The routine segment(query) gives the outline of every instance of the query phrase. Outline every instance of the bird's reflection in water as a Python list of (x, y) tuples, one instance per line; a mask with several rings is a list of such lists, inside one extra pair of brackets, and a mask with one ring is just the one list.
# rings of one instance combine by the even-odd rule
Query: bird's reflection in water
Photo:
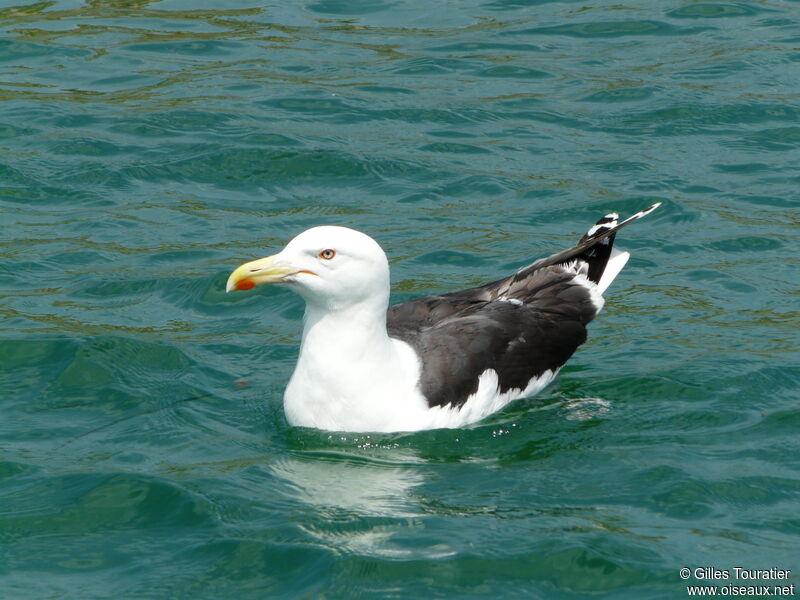
[(439, 542), (421, 549), (418, 543), (411, 547), (404, 543), (411, 528), (417, 531), (425, 528), (423, 511), (414, 490), (425, 481), (421, 460), (413, 454), (399, 456), (396, 449), (391, 462), (337, 454), (297, 454), (280, 457), (270, 465), (270, 472), (287, 484), (281, 492), (313, 509), (302, 511), (308, 516), (297, 525), (318, 542), (338, 552), (372, 556), (403, 558), (427, 558), (449, 556), (454, 552)]
[(349, 513), (356, 516), (403, 518), (419, 516), (411, 490), (425, 481), (422, 472), (408, 464), (417, 457), (400, 457), (396, 462), (390, 463), (336, 454), (323, 454), (315, 453), (307, 455), (287, 455), (279, 458), (270, 464), (271, 472), (289, 484), (287, 493), (329, 516), (340, 518)]

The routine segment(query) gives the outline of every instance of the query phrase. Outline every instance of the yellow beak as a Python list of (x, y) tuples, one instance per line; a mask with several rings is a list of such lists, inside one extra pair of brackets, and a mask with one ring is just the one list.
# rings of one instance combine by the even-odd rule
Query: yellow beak
[(286, 265), (279, 264), (275, 264), (277, 255), (267, 257), (249, 262), (241, 265), (232, 272), (227, 281), (226, 292), (234, 290), (248, 290), (258, 285), (266, 283), (279, 283), (285, 280), (289, 276), (298, 273), (298, 270)]

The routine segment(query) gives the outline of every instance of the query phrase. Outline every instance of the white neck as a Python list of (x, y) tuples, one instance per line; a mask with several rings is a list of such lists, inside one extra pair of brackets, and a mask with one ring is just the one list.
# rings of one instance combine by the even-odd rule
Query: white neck
[(386, 326), (387, 300), (372, 298), (346, 308), (333, 311), (307, 303), (300, 353), (295, 370), (287, 387), (284, 400), (287, 418), (291, 424), (334, 430), (379, 430), (383, 428), (388, 405), (395, 405), (398, 395), (408, 402), (417, 397), (415, 386), (419, 371), (418, 362), (412, 350), (405, 344), (388, 336)]
[(299, 360), (303, 360), (304, 356), (310, 352), (321, 352), (328, 355), (328, 361), (322, 360), (321, 367), (327, 362), (337, 362), (342, 358), (357, 362), (370, 357), (370, 353), (387, 346), (389, 341), (386, 326), (387, 302), (373, 299), (368, 299), (360, 303), (336, 310), (331, 310), (307, 302), (304, 318), (304, 326)]

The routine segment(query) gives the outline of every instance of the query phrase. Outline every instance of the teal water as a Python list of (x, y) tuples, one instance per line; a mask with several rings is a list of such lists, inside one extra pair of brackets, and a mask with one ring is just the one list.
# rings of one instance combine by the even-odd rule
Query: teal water
[[(62, 0), (17, 4), (0, 7), (0, 310), (0, 595), (3, 599), (526, 598), (684, 598), (680, 567), (793, 569), (791, 582), (800, 583), (800, 386), (797, 237), (800, 232), (800, 5), (796, 2), (642, 2), (633, 4), (479, 0), (452, 3), (326, 0), (291, 3), (119, 0)], [(293, 367), (301, 326), (302, 302), (285, 289), (224, 295), (225, 277), (242, 261), (272, 253), (309, 225), (336, 223), (363, 229), (380, 241), (391, 258), (395, 301), (474, 285), (569, 245), (606, 210), (629, 214), (657, 200), (664, 206), (620, 235), (618, 245), (634, 253), (583, 347), (551, 388), (468, 429), (389, 435), (334, 434), (290, 428), (282, 414), (281, 393)]]

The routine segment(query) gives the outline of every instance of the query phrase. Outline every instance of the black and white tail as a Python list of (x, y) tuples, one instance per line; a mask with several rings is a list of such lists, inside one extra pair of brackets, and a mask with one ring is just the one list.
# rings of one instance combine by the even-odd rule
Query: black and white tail
[[(588, 266), (588, 279), (599, 286), (603, 275), (607, 269), (609, 261), (613, 255), (615, 259), (623, 253), (616, 251), (612, 252), (614, 239), (616, 235), (615, 229), (618, 224), (619, 215), (611, 212), (603, 217), (582, 236), (577, 245), (580, 246), (607, 233), (610, 234), (594, 244), (589, 246), (586, 250), (579, 254), (574, 258), (586, 262)], [(624, 266), (624, 262), (616, 272), (617, 273)]]
[(625, 226), (655, 210), (662, 203), (656, 203), (620, 222), (616, 213), (607, 214), (594, 225), (587, 232), (574, 247), (537, 261), (521, 270), (514, 276), (515, 280), (522, 279), (534, 271), (548, 266), (569, 264), (577, 260), (586, 262), (588, 266), (588, 279), (596, 284), (599, 294), (603, 293), (625, 265), (630, 256), (628, 252), (623, 252), (613, 249), (613, 243), (617, 232)]
[(579, 241), (576, 248), (588, 245), (586, 249), (576, 257), (587, 262), (589, 267), (588, 279), (596, 283), (600, 294), (603, 294), (625, 265), (630, 257), (630, 253), (620, 251), (613, 248), (613, 244), (617, 231), (626, 225), (650, 213), (658, 207), (661, 203), (656, 203), (619, 223), (617, 221), (619, 217), (616, 213), (610, 213), (599, 220)]

